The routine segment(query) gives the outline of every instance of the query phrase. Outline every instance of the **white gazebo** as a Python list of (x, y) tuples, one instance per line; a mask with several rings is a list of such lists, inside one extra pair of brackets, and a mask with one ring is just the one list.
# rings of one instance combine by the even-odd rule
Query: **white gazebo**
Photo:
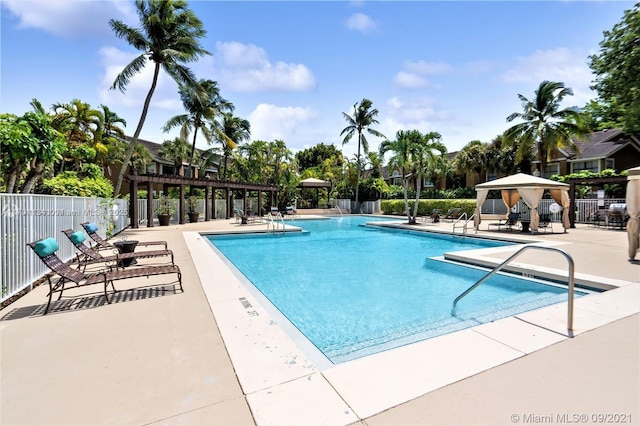
[(481, 207), (485, 200), (489, 190), (501, 190), (502, 198), (509, 212), (514, 207), (521, 197), (525, 203), (531, 210), (530, 227), (531, 231), (537, 231), (539, 224), (539, 215), (537, 209), (540, 201), (545, 190), (548, 190), (555, 202), (563, 208), (562, 223), (565, 230), (570, 227), (569, 215), (569, 211), (570, 202), (568, 193), (570, 185), (555, 181), (521, 173), (476, 185), (477, 197), (475, 218), (474, 223), (477, 228), (481, 222)]
[(629, 218), (627, 225), (628, 243), (628, 255), (631, 260), (635, 259), (640, 243), (640, 166), (628, 170), (628, 180), (626, 190), (626, 205)]

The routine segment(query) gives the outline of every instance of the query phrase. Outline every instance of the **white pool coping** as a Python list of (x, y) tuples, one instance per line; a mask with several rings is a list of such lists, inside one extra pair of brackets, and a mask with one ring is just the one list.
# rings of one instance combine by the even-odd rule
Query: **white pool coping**
[[(197, 232), (184, 232), (183, 235), (240, 383), (258, 425), (347, 425), (371, 416), (435, 390), (567, 339), (567, 301), (493, 322), (335, 365), (329, 364), (314, 355), (306, 343), (297, 339), (278, 322), (260, 302), (259, 297), (250, 291), (227, 261), (213, 251), (209, 242)], [(640, 283), (589, 276), (583, 277), (616, 289), (584, 296), (575, 301), (573, 336), (640, 312)], [(482, 248), (467, 256), (483, 257)], [(566, 270), (555, 273), (567, 276)]]

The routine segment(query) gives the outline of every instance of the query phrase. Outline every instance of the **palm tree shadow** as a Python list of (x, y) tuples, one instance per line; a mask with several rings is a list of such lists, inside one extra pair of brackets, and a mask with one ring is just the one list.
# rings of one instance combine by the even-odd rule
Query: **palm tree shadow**
[[(47, 315), (66, 313), (81, 310), (96, 308), (108, 304), (104, 294), (100, 293), (85, 295), (75, 297), (63, 298), (56, 301), (52, 301)], [(176, 285), (170, 284), (161, 286), (143, 287), (119, 291), (114, 294), (109, 294), (112, 304), (117, 303), (122, 303), (168, 296), (178, 293)], [(0, 321), (6, 321), (25, 318), (42, 316), (46, 308), (46, 302), (45, 304), (28, 306), (14, 309), (9, 312), (0, 318)]]

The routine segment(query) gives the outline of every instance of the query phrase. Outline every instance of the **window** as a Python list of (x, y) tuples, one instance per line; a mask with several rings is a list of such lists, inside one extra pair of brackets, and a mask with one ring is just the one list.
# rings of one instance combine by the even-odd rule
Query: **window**
[(162, 174), (165, 175), (175, 175), (175, 169), (173, 166), (167, 165), (162, 165)]
[(588, 171), (596, 173), (600, 172), (599, 168), (599, 164), (598, 160), (591, 160), (593, 161), (573, 162), (572, 165), (572, 172), (577, 173), (581, 171)]
[(486, 176), (487, 176), (487, 181), (497, 180), (497, 173), (495, 171), (491, 171), (489, 172), (488, 172)]
[(425, 178), (423, 182), (423, 187), (426, 188), (433, 188), (434, 186), (433, 182), (432, 182), (426, 178)]
[(155, 174), (156, 172), (156, 163), (151, 163), (153, 164), (147, 164), (146, 169), (146, 173), (151, 174)]
[(557, 163), (553, 163), (551, 164), (547, 164), (544, 173), (545, 174), (541, 177), (549, 179), (552, 176), (550, 175), (559, 174), (559, 164)]
[(615, 159), (611, 158), (606, 158), (605, 161), (605, 169), (615, 169)]

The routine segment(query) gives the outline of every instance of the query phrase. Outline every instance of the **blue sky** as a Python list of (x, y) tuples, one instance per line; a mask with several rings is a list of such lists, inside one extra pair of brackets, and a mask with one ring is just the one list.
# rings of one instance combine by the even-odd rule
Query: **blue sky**
[[(219, 81), (222, 96), (235, 104), (235, 114), (252, 122), (252, 140), (282, 139), (293, 152), (322, 142), (340, 147), (349, 157), (356, 152), (355, 139), (343, 148), (340, 133), (346, 124), (341, 112), (352, 113), (353, 105), (366, 96), (379, 111), (377, 129), (392, 140), (397, 130), (439, 131), (449, 151), (457, 151), (472, 139), (488, 142), (510, 126), (505, 117), (522, 109), (517, 93), (532, 99), (534, 91), (542, 80), (562, 81), (576, 93), (567, 99), (565, 106), (582, 106), (596, 95), (588, 88), (593, 78), (588, 65), (588, 56), (597, 52), (605, 30), (610, 30), (635, 3), (631, 1), (551, 1), (349, 2), (345, 1), (299, 2), (194, 1), (189, 3), (208, 31), (202, 45), (213, 54), (190, 66), (198, 77)], [(46, 107), (78, 98), (96, 107), (103, 103), (127, 120), (126, 134), (133, 134), (150, 84), (151, 66), (132, 81), (125, 94), (109, 89), (116, 75), (137, 53), (109, 30), (108, 19), (119, 19), (132, 26), (138, 25), (133, 5), (127, 1), (41, 0), (1, 0), (1, 39), (0, 112), (22, 114), (30, 109), (29, 101), (36, 97)], [(141, 137), (158, 142), (175, 137), (179, 132), (163, 133), (161, 128), (170, 117), (183, 113), (176, 86), (167, 76), (161, 76)], [(376, 149), (380, 139), (369, 136), (370, 149)], [(201, 138), (197, 147), (208, 147)]]

